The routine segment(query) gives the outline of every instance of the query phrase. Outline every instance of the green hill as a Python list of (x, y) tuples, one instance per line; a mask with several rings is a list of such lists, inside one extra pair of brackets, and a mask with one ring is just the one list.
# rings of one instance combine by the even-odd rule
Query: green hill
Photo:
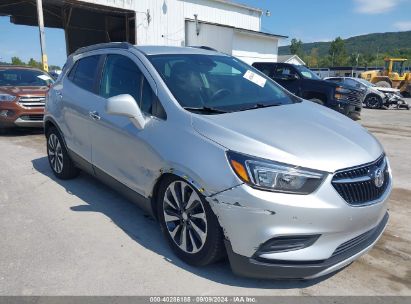
[[(344, 40), (347, 54), (354, 54), (358, 53), (363, 54), (376, 54), (377, 52), (380, 54), (385, 54), (393, 56), (397, 56), (402, 54), (407, 57), (411, 54), (411, 31), (406, 31), (404, 32), (397, 32), (377, 33), (352, 37)], [(312, 49), (317, 48), (319, 57), (327, 55), (331, 42), (315, 42), (313, 43), (303, 43), (302, 47), (305, 54), (309, 55)], [(279, 55), (290, 54), (290, 50), (289, 46), (279, 47)]]

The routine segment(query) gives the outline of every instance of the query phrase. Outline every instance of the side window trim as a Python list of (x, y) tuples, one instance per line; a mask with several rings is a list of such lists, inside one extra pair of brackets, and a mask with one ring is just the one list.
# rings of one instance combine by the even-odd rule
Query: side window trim
[(97, 75), (93, 88), (93, 93), (99, 96), (101, 84), (102, 78), (102, 74), (104, 70), (105, 62), (106, 62), (107, 54), (101, 54), (99, 59), (97, 71)]

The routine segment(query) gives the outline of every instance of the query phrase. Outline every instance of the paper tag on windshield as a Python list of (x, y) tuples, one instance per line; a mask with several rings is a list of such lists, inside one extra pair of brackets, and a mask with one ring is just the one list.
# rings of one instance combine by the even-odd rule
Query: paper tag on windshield
[(51, 79), (49, 76), (45, 75), (38, 75), (37, 77), (41, 79), (46, 81)]
[(248, 80), (256, 84), (261, 87), (264, 87), (266, 83), (266, 79), (259, 75), (249, 70), (247, 70), (243, 77)]

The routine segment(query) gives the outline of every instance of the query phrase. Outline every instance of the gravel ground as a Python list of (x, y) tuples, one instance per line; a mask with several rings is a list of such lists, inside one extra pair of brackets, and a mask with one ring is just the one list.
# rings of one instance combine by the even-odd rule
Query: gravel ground
[(411, 295), (411, 227), (408, 221), (411, 217), (411, 111), (399, 110), (364, 110), (361, 122), (382, 142), (390, 159), (394, 176), (394, 190), (390, 198), (390, 221), (387, 230), (374, 249), (343, 270), (323, 278), (309, 281), (282, 281), (245, 279), (232, 275), (227, 261), (202, 268), (195, 268), (185, 265), (172, 254), (162, 237), (157, 223), (145, 215), (142, 211), (90, 176), (82, 173), (76, 180), (62, 181), (54, 179), (47, 162), (44, 136), (38, 131), (17, 131), (0, 138), (0, 295), (326, 295)]

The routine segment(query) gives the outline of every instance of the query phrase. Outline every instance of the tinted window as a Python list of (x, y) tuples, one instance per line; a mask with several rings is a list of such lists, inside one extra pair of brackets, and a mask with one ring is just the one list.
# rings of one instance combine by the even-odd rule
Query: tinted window
[(360, 87), (361, 85), (356, 81), (352, 79), (345, 79), (345, 83), (350, 86), (356, 87)]
[(48, 86), (54, 82), (51, 77), (47, 74), (43, 72), (38, 70), (22, 69), (0, 69), (0, 86)]
[(100, 90), (100, 95), (106, 98), (123, 94), (128, 94), (134, 97), (134, 98), (139, 104), (141, 100), (141, 93), (142, 73), (134, 62), (126, 56), (118, 55), (108, 55), (105, 64)]
[(266, 75), (270, 77), (272, 77), (272, 73), (273, 69), (274, 66), (272, 64), (254, 63), (253, 66), (255, 67)]
[(93, 91), (94, 84), (97, 77), (98, 64), (100, 56), (90, 56), (79, 60), (75, 67), (75, 71), (73, 71), (74, 75), (71, 75), (71, 71), (69, 77), (77, 86), (89, 91)]
[(284, 79), (293, 78), (290, 76), (294, 76), (298, 78), (300, 78), (299, 77), (295, 69), (289, 66), (277, 66), (274, 72), (274, 77), (276, 78), (280, 78)]
[(340, 82), (344, 81), (340, 78), (329, 78), (331, 79), (327, 79), (327, 81), (336, 82)]

